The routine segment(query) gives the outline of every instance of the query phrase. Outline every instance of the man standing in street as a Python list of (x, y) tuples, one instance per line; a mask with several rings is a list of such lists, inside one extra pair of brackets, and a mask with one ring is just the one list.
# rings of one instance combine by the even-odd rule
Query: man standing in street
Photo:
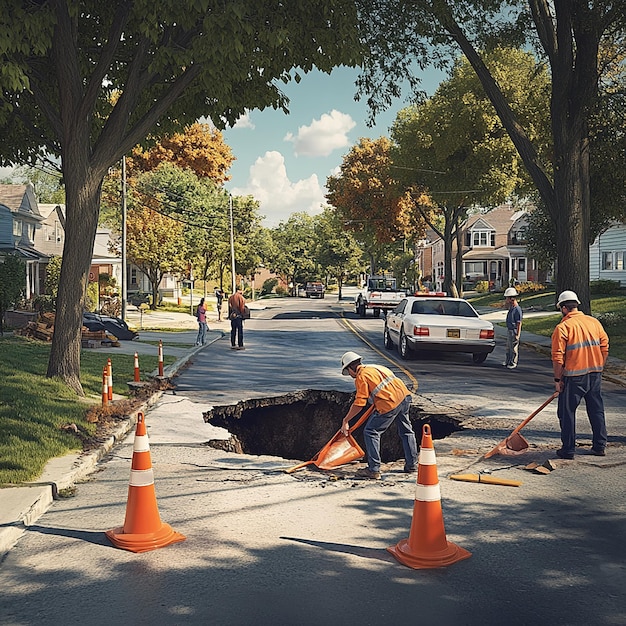
[(592, 430), (592, 453), (598, 456), (604, 456), (607, 439), (604, 408), (601, 392), (602, 373), (609, 351), (609, 342), (607, 334), (598, 320), (578, 310), (580, 302), (576, 293), (568, 290), (560, 294), (557, 305), (563, 317), (553, 332), (551, 353), (553, 365), (555, 388), (559, 393), (557, 413), (560, 425), (562, 446), (556, 453), (559, 458), (570, 460), (574, 458), (576, 442), (576, 411), (582, 399), (585, 399), (586, 410)]
[(521, 307), (517, 301), (518, 292), (512, 287), (508, 287), (504, 293), (506, 306), (509, 309), (506, 317), (507, 337), (505, 359), (503, 365), (510, 369), (516, 368), (518, 364), (520, 336), (523, 316)]
[(243, 323), (245, 300), (240, 286), (237, 286), (235, 292), (228, 298), (228, 312), (231, 325), (231, 349), (244, 350), (243, 335)]
[(387, 368), (379, 365), (363, 365), (361, 356), (352, 351), (344, 353), (341, 360), (342, 374), (351, 376), (354, 380), (356, 389), (356, 397), (342, 422), (341, 431), (346, 436), (349, 432), (349, 423), (352, 418), (356, 417), (368, 403), (373, 403), (374, 410), (365, 425), (364, 434), (368, 467), (358, 470), (356, 476), (377, 480), (381, 479), (380, 437), (397, 418), (398, 433), (402, 442), (405, 459), (404, 472), (409, 473), (416, 471), (418, 454), (415, 436), (409, 416), (409, 409), (411, 402), (411, 396), (404, 383)]

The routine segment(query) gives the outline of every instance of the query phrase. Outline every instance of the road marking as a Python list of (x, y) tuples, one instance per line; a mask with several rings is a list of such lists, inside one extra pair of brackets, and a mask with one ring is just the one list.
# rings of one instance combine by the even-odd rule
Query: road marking
[(418, 382), (411, 372), (404, 367), (397, 361), (381, 351), (362, 335), (355, 327), (345, 316), (345, 312), (342, 311), (339, 319), (346, 327), (350, 331), (354, 334), (364, 343), (387, 361), (402, 371), (410, 381), (412, 386), (411, 393), (416, 394), (418, 387)]

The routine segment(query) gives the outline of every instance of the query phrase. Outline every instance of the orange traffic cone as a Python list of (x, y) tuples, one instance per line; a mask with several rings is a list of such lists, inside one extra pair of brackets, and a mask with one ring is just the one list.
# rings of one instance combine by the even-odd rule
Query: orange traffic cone
[(108, 396), (108, 400), (111, 401), (113, 400), (113, 388), (112, 367), (112, 363), (110, 357), (107, 360), (107, 376)]
[(159, 378), (164, 376), (163, 355), (163, 349), (162, 340), (159, 340), (158, 357), (158, 374)]
[(106, 406), (108, 403), (108, 375), (107, 368), (105, 367), (103, 368), (102, 383), (102, 397), (101, 395), (102, 406)]
[(139, 412), (134, 442), (132, 463), (125, 520), (123, 526), (110, 530), (105, 533), (114, 546), (134, 552), (143, 552), (159, 548), (185, 540), (185, 536), (175, 531), (167, 524), (161, 521), (157, 506), (149, 445), (143, 413)]
[(140, 372), (139, 365), (138, 354), (139, 353), (135, 352), (134, 357), (134, 382), (140, 382)]
[(471, 553), (447, 540), (444, 526), (435, 454), (429, 425), (425, 423), (419, 453), (417, 483), (412, 523), (408, 539), (401, 540), (396, 546), (387, 549), (403, 564), (414, 569), (436, 568), (450, 565), (456, 562), (470, 557)]

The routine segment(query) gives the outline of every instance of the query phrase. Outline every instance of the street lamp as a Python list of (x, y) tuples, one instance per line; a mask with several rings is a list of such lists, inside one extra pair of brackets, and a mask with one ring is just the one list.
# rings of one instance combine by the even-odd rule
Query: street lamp
[(229, 194), (229, 207), (230, 229), (230, 236), (231, 258), (232, 287), (232, 293), (234, 294), (236, 290), (235, 262), (234, 241), (233, 213), (232, 194)]

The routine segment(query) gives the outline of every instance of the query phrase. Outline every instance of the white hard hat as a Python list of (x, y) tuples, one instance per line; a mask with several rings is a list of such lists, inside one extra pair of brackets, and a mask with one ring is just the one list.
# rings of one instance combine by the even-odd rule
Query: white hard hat
[(347, 351), (349, 352), (344, 353), (341, 359), (342, 375), (349, 375), (347, 370), (348, 366), (356, 361), (360, 361), (362, 358), (360, 355), (352, 351)]
[(566, 290), (561, 293), (558, 298), (557, 307), (561, 307), (564, 303), (569, 302), (574, 302), (579, 305), (580, 301), (576, 293), (570, 290)]
[(504, 297), (514, 297), (518, 296), (518, 293), (515, 288), (511, 287), (508, 287), (504, 292)]

